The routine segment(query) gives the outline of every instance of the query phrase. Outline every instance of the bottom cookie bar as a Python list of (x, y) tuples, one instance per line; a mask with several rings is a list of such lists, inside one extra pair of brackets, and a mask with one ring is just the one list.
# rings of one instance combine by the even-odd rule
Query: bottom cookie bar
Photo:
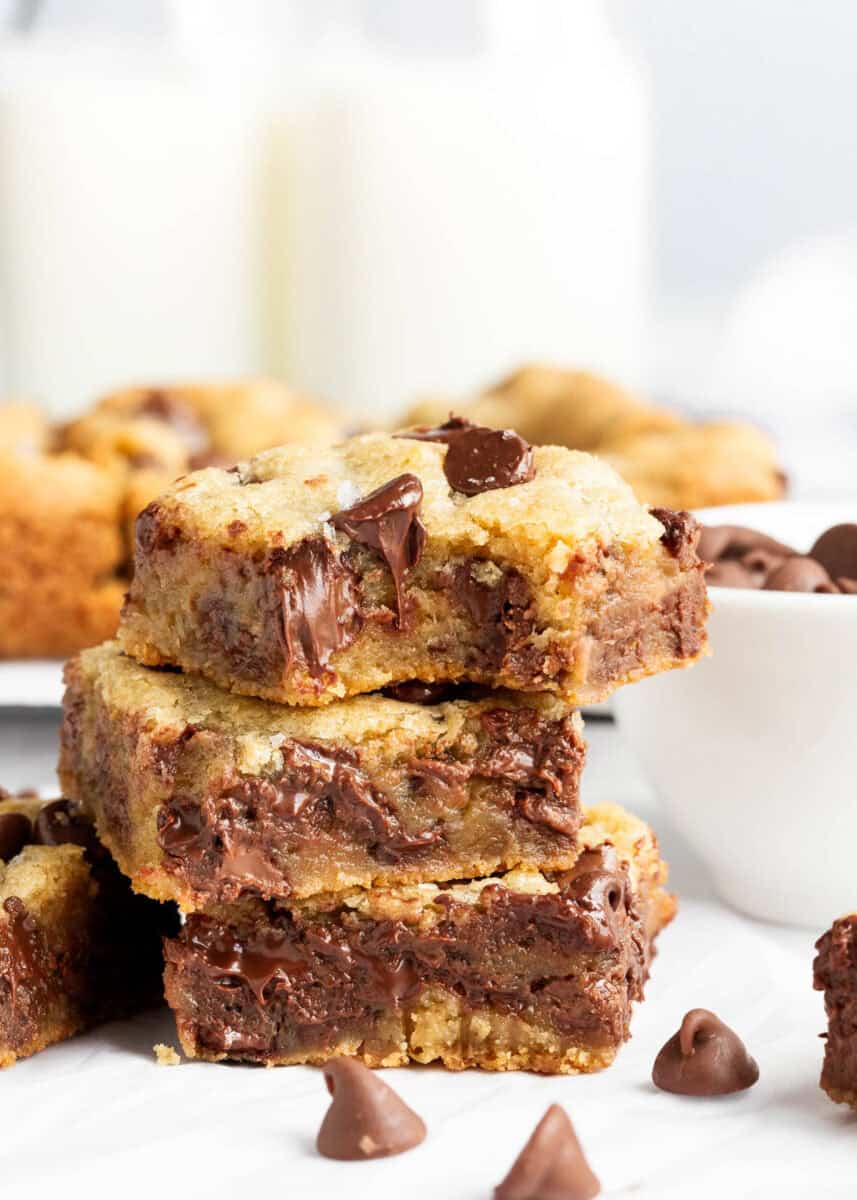
[(467, 882), (417, 885), (326, 894), (290, 906), (250, 899), (189, 917), (178, 938), (166, 942), (165, 986), (184, 1050), (191, 1058), (252, 1060), (270, 1065), (322, 1062), (336, 1055), (355, 1055), (372, 1067), (439, 1060), (448, 1068), (525, 1069), (549, 1073), (592, 1072), (608, 1065), (628, 1035), (632, 1001), (641, 999), (655, 936), (674, 915), (675, 901), (664, 889), (666, 870), (649, 827), (613, 805), (590, 809), (580, 834), (582, 852), (574, 868), (559, 873), (525, 869)]
[(840, 918), (818, 941), (816, 947), (818, 953), (814, 963), (814, 987), (823, 991), (828, 1023), (820, 1085), (834, 1101), (845, 1103), (857, 1110), (857, 913)]
[(123, 1016), (157, 1003), (162, 994), (160, 941), (170, 910), (134, 894), (95, 839), (94, 830), (65, 800), (46, 803), (32, 796), (4, 797), (0, 799), (0, 1067), (7, 1066), (99, 1022)]

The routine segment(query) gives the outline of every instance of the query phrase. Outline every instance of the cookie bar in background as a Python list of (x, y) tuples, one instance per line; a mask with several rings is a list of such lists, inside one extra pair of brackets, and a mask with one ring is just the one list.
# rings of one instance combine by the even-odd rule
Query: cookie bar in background
[(94, 462), (121, 470), (125, 475), (125, 523), (133, 546), (133, 522), (140, 510), (181, 475), (208, 464), (229, 465), (269, 447), (290, 441), (319, 446), (336, 440), (343, 432), (335, 417), (318, 402), (274, 380), (260, 379), (219, 384), (197, 383), (128, 388), (106, 396), (76, 420), (67, 425), (62, 434), (64, 444)]
[(621, 684), (694, 661), (704, 650), (707, 605), (702, 565), (695, 552), (697, 526), (687, 514), (650, 514), (608, 465), (589, 455), (556, 447), (531, 448), (519, 435), (452, 419), (439, 428), (355, 437), (332, 447), (282, 446), (230, 470), (207, 469), (180, 480), (138, 517), (134, 577), (119, 631), (123, 648), (145, 665), (171, 665), (202, 674), (226, 689), (298, 705), (319, 705), (409, 679), (433, 682), (462, 680), (515, 690), (554, 692), (575, 703), (599, 702)]
[(103, 1021), (125, 1016), (154, 1004), (162, 998), (160, 935), (174, 928), (168, 910), (134, 894), (96, 840), (93, 828), (76, 807), (63, 800), (46, 803), (31, 795), (14, 797), (0, 796), (0, 1068)]
[(9, 405), (0, 407), (0, 658), (35, 657), (60, 657), (114, 634), (127, 582), (121, 577), (125, 553), (120, 529), (122, 488), (111, 472), (72, 453), (56, 452), (52, 431), (38, 410), (27, 406)]
[(642, 503), (678, 509), (781, 499), (786, 484), (771, 440), (763, 431), (748, 423), (693, 421), (663, 407), (649, 403), (605, 378), (586, 371), (534, 365), (523, 367), (477, 396), (451, 405), (449, 400), (424, 400), (409, 411), (404, 423), (435, 423), (446, 418), (451, 407), (475, 422), (514, 427), (532, 443), (561, 445), (605, 456), (634, 489)]
[(241, 1059), (268, 1064), (318, 1063), (339, 1055), (354, 1055), (372, 1067), (439, 1061), (448, 1068), (524, 1069), (552, 1073), (592, 1072), (608, 1065), (628, 1036), (632, 1003), (642, 997), (655, 936), (674, 914), (674, 901), (664, 889), (666, 874), (653, 834), (643, 823), (613, 805), (590, 810), (581, 831), (582, 852), (573, 869), (557, 873), (524, 868), (508, 874), (458, 883), (403, 886), (316, 897), (290, 905), (290, 909), (249, 897), (230, 906), (190, 916), (177, 939), (166, 942), (165, 987), (186, 1055), (208, 1059)]
[(578, 788), (584, 755), (580, 717), (555, 697), (490, 693), (476, 699), (444, 699), (444, 691), (411, 684), (398, 692), (423, 704), (372, 694), (322, 708), (301, 710), (224, 693), (200, 678), (143, 668), (110, 644), (85, 652), (68, 665), (60, 776), (64, 790), (93, 813), (102, 839), (137, 890), (159, 899), (175, 899), (186, 910), (237, 897), (244, 888), (279, 900), (346, 888), (485, 875), (525, 863), (560, 868), (574, 861), (580, 815)]
[(838, 919), (816, 944), (817, 954), (814, 964), (814, 987), (824, 993), (824, 1002), (828, 1021), (823, 1062), (820, 1085), (834, 1101), (847, 1104), (857, 1111), (857, 913)]

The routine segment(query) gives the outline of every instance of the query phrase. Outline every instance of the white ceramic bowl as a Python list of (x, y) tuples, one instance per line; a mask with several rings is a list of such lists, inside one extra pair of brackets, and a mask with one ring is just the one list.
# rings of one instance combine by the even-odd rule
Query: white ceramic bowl
[[(618, 691), (613, 700), (621, 731), (634, 748), (676, 827), (710, 868), (719, 895), (734, 906), (759, 918), (822, 929), (842, 913), (857, 910), (857, 597), (711, 588), (710, 642), (713, 655), (690, 669), (670, 672)], [(711, 509), (699, 514), (706, 524), (738, 524), (759, 529), (806, 552), (817, 535), (832, 524), (857, 520), (857, 495), (852, 507), (784, 503)]]

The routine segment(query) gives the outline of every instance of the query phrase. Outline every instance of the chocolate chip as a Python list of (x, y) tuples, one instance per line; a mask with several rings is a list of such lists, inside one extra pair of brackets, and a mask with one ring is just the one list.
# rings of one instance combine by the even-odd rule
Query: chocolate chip
[(811, 593), (822, 590), (834, 590), (830, 577), (822, 565), (813, 558), (806, 556), (795, 555), (786, 559), (769, 574), (764, 584), (764, 590)]
[(751, 1087), (759, 1079), (759, 1070), (740, 1038), (713, 1013), (704, 1009), (693, 1009), (686, 1014), (679, 1030), (661, 1049), (653, 1065), (652, 1080), (659, 1089), (678, 1094), (700, 1096), (711, 1096), (729, 1094)]
[(0, 814), (0, 861), (8, 861), (20, 852), (31, 839), (32, 829), (30, 821), (25, 814), (12, 812)]
[(90, 851), (99, 846), (92, 825), (72, 809), (68, 800), (61, 799), (47, 804), (39, 811), (34, 822), (33, 839), (35, 844), (50, 846), (69, 844), (81, 846)]
[(325, 1157), (342, 1161), (358, 1161), (400, 1154), (421, 1144), (427, 1135), (424, 1122), (393, 1090), (363, 1064), (353, 1059), (340, 1057), (326, 1064), (323, 1069), (325, 1079), (332, 1101), (317, 1135), (316, 1144), (319, 1153)]
[(809, 556), (822, 565), (831, 577), (845, 577), (852, 580), (857, 579), (857, 524), (847, 523), (833, 526), (820, 535), (809, 552)]
[(422, 555), (426, 539), (426, 532), (419, 515), (423, 494), (421, 482), (414, 474), (406, 473), (395, 478), (375, 490), (355, 504), (331, 517), (330, 523), (335, 529), (343, 531), (353, 540), (380, 553), (390, 569), (396, 590), (397, 604), (397, 625), (401, 628), (405, 613), (403, 585), (406, 572), (417, 565)]
[(757, 588), (762, 586), (763, 578), (747, 568), (744, 564), (738, 561), (725, 559), (712, 564), (706, 571), (706, 581), (709, 586), (715, 586), (735, 588)]
[(554, 1103), (547, 1110), (502, 1183), (494, 1191), (495, 1200), (589, 1200), (601, 1193), (600, 1183), (587, 1163), (571, 1122), (562, 1107)]
[(470, 496), (490, 490), (506, 488), (531, 481), (535, 474), (533, 448), (514, 430), (497, 430), (475, 425), (462, 418), (451, 416), (449, 421), (438, 427), (405, 432), (396, 436), (417, 440), (445, 443), (448, 447), (444, 462), (444, 471), (451, 488)]
[(664, 532), (660, 539), (682, 568), (688, 568), (697, 562), (697, 551), (701, 530), (699, 524), (691, 514), (685, 511), (678, 512), (663, 508), (652, 508), (651, 513), (664, 527)]
[(740, 526), (723, 525), (719, 526), (703, 526), (698, 547), (699, 556), (710, 563), (723, 558), (741, 558), (749, 551), (761, 549), (783, 558), (797, 553), (794, 549), (756, 530)]

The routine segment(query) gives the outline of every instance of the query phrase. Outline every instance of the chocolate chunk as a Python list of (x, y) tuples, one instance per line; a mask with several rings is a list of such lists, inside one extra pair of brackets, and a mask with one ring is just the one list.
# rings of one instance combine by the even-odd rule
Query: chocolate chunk
[(317, 1135), (316, 1145), (319, 1153), (328, 1158), (343, 1161), (359, 1161), (396, 1155), (416, 1147), (424, 1141), (426, 1134), (425, 1123), (393, 1090), (363, 1064), (353, 1059), (341, 1057), (328, 1062), (323, 1068), (325, 1081), (333, 1099)]
[(166, 519), (163, 508), (157, 500), (152, 502), (138, 514), (135, 524), (135, 547), (136, 553), (146, 556), (158, 551), (174, 552), (177, 544), (183, 536), (180, 527)]
[(715, 586), (735, 588), (760, 588), (765, 578), (756, 574), (740, 561), (725, 559), (710, 565), (706, 572), (706, 580), (709, 586)]
[(0, 977), (7, 981), (13, 1008), (17, 1002), (19, 988), (23, 983), (27, 986), (30, 1011), (34, 1013), (38, 1004), (36, 988), (40, 990), (47, 980), (49, 968), (43, 937), (34, 919), (20, 898), (13, 896), (3, 901), (3, 907), (7, 920), (0, 923)]
[(478, 427), (462, 432), (450, 442), (444, 462), (444, 472), (452, 488), (469, 496), (496, 489), (501, 489), (529, 482), (535, 475), (533, 448), (518, 434), (512, 430), (492, 430)]
[(32, 829), (30, 821), (25, 814), (12, 812), (0, 814), (0, 861), (6, 862), (18, 854), (31, 839)]
[(697, 561), (697, 547), (700, 540), (701, 526), (691, 514), (685, 511), (678, 512), (663, 508), (652, 508), (651, 513), (664, 527), (664, 533), (661, 537), (661, 541), (683, 569), (693, 566)]
[(704, 1009), (693, 1009), (686, 1014), (679, 1030), (662, 1048), (653, 1065), (652, 1080), (659, 1089), (679, 1094), (709, 1097), (733, 1093), (751, 1087), (759, 1078), (758, 1066), (738, 1036), (713, 1013)]
[(490, 490), (510, 487), (530, 481), (535, 475), (533, 448), (514, 430), (496, 430), (476, 425), (462, 418), (451, 416), (447, 422), (437, 428), (423, 428), (397, 435), (409, 439), (445, 443), (448, 447), (444, 462), (444, 471), (451, 488), (471, 496)]
[(850, 580), (857, 580), (857, 523), (846, 523), (833, 526), (820, 535), (809, 552), (809, 556), (823, 566), (831, 578), (844, 577)]
[(270, 554), (269, 569), (278, 587), (281, 610), (281, 632), (287, 667), (296, 663), (304, 666), (314, 678), (320, 678), (329, 668), (332, 655), (351, 644), (362, 625), (356, 578), (327, 541), (318, 537), (305, 539), (287, 550), (277, 548)]
[(398, 476), (375, 490), (355, 504), (331, 517), (330, 524), (336, 529), (346, 533), (351, 539), (380, 553), (390, 569), (395, 585), (397, 601), (397, 626), (402, 628), (405, 612), (403, 586), (406, 572), (418, 564), (425, 544), (426, 532), (419, 515), (423, 494), (422, 484), (416, 476), (408, 473)]
[(720, 526), (702, 526), (698, 549), (699, 556), (706, 561), (713, 562), (723, 558), (741, 558), (749, 551), (761, 549), (783, 558), (797, 553), (794, 549), (756, 530), (740, 526), (722, 525)]
[(589, 1200), (601, 1193), (600, 1183), (587, 1163), (571, 1122), (561, 1105), (553, 1104), (546, 1111), (506, 1177), (494, 1192), (495, 1200)]
[(832, 591), (836, 590), (825, 568), (812, 557), (795, 555), (786, 559), (769, 574), (764, 584), (764, 590), (792, 592), (801, 592)]
[(100, 849), (92, 825), (72, 809), (69, 801), (62, 799), (45, 805), (36, 816), (33, 832), (33, 842), (40, 845), (53, 846), (68, 844), (78, 845), (89, 851)]

